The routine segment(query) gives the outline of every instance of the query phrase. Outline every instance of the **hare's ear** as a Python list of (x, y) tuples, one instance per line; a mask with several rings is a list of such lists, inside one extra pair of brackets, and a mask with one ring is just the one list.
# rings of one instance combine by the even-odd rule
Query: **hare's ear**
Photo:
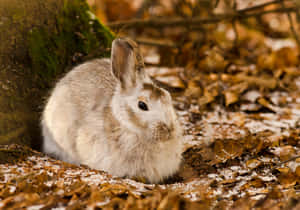
[(113, 41), (112, 46), (111, 60), (112, 68), (113, 75), (119, 80), (122, 88), (126, 89), (131, 87), (135, 85), (136, 81), (135, 62), (136, 61), (135, 56), (134, 48), (133, 44), (136, 44), (132, 41), (127, 39), (122, 38), (118, 38)]

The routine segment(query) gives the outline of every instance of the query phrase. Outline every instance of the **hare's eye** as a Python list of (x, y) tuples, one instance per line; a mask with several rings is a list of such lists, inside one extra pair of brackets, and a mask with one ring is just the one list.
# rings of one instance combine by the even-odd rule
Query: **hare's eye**
[(138, 106), (141, 110), (148, 111), (148, 107), (147, 104), (141, 101), (139, 101), (138, 104)]

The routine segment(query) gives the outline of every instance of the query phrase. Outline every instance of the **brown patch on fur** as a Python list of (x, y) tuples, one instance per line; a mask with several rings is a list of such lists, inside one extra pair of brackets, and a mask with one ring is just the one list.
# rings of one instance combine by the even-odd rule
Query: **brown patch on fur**
[(139, 101), (143, 101), (143, 102), (147, 103), (147, 99), (143, 96), (139, 96), (138, 99)]
[(142, 55), (139, 53), (141, 52), (137, 52), (135, 57), (136, 59), (136, 63), (135, 68), (138, 73), (141, 73), (145, 66), (144, 67), (144, 63)]
[(170, 133), (173, 133), (175, 130), (174, 122), (173, 124), (172, 122), (169, 128)]
[(127, 37), (121, 37), (123, 38), (118, 38), (126, 42), (131, 48), (131, 49), (138, 48), (138, 46), (136, 42), (135, 42), (131, 39)]
[(155, 128), (155, 137), (157, 141), (165, 141), (169, 140), (171, 136), (171, 132), (169, 128), (163, 123), (158, 123)]
[(146, 124), (145, 124), (141, 122), (140, 121), (135, 112), (127, 105), (125, 106), (127, 107), (125, 107), (130, 119), (130, 121), (138, 127), (146, 129), (147, 128)]
[(150, 97), (154, 99), (157, 99), (163, 96), (164, 96), (164, 92), (159, 88), (152, 84), (148, 83), (144, 83), (143, 85), (143, 89), (145, 90), (149, 90), (151, 92)]

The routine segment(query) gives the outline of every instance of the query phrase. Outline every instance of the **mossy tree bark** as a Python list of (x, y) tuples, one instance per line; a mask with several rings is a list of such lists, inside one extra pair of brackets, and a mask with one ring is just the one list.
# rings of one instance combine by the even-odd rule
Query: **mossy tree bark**
[(39, 118), (47, 93), (57, 79), (70, 67), (87, 59), (109, 56), (109, 50), (113, 37), (112, 33), (96, 19), (90, 11), (88, 6), (84, 0), (32, 0), (28, 1), (20, 0), (0, 0), (0, 116), (0, 144), (19, 143), (35, 147), (39, 145), (40, 140), (39, 123)]

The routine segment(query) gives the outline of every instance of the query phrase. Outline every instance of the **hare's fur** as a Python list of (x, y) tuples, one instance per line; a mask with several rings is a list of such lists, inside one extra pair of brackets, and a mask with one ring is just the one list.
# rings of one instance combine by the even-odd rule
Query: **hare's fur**
[[(155, 183), (173, 174), (178, 170), (181, 159), (182, 146), (180, 129), (171, 101), (169, 93), (163, 89), (153, 86), (163, 95), (158, 98), (149, 99), (153, 92), (143, 90), (142, 85), (146, 83), (152, 85), (151, 79), (144, 73), (137, 75), (134, 84), (126, 83), (127, 89), (123, 91), (121, 83), (130, 77), (130, 74), (119, 80), (117, 75), (122, 73), (115, 73), (111, 70), (113, 65), (109, 59), (96, 59), (77, 66), (58, 82), (51, 95), (45, 107), (42, 118), (42, 131), (44, 138), (43, 150), (49, 154), (65, 161), (77, 164), (85, 164), (93, 168), (103, 170), (120, 177), (144, 177), (151, 182)], [(137, 108), (137, 98), (147, 98), (152, 111), (142, 111)], [(172, 131), (167, 134), (158, 125), (172, 125)], [(131, 69), (136, 67), (128, 65)]]

